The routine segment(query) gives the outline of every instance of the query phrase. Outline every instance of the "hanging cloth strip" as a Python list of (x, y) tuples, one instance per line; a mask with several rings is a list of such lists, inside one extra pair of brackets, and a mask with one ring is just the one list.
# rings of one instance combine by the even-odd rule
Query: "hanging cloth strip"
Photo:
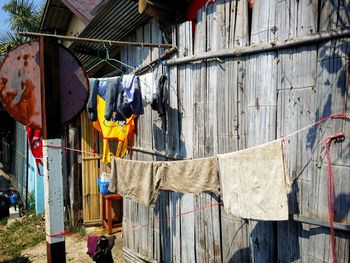
[(35, 159), (38, 172), (38, 173), (41, 177), (42, 175), (39, 164), (40, 165), (43, 166), (42, 158), (43, 158), (42, 136), (42, 134), (41, 130), (33, 129), (29, 127), (27, 127), (26, 130), (28, 142), (29, 145), (32, 153)]
[(333, 222), (334, 213), (335, 191), (334, 175), (333, 172), (331, 162), (329, 150), (330, 144), (331, 146), (332, 141), (340, 142), (344, 141), (345, 137), (344, 133), (339, 133), (328, 136), (319, 144), (325, 144), (326, 157), (328, 168), (327, 190), (328, 205), (329, 221), (330, 227), (331, 245), (333, 261), (333, 263), (336, 263), (337, 259), (336, 260), (335, 241), (335, 236)]

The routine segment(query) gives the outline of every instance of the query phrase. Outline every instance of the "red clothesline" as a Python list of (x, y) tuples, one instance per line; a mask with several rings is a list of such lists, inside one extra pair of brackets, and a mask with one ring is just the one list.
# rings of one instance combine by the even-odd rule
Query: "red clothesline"
[[(333, 114), (327, 117), (320, 119), (317, 121), (290, 134), (281, 136), (282, 140), (283, 143), (284, 139), (290, 137), (294, 135), (310, 128), (317, 125), (322, 123), (330, 119), (350, 118), (350, 114), (346, 113), (336, 113), (338, 114)], [(95, 152), (84, 151), (77, 149), (61, 146), (57, 146), (43, 145), (43, 147), (45, 147), (55, 149), (62, 149), (67, 151), (71, 151), (93, 155), (102, 157), (104, 156)]]
[(217, 202), (215, 203), (204, 206), (191, 210), (178, 214), (174, 216), (167, 217), (159, 220), (155, 220), (154, 222), (148, 224), (140, 225), (136, 227), (131, 228), (123, 229), (123, 232), (124, 234), (130, 232), (138, 231), (142, 229), (143, 228), (155, 225), (155, 224), (159, 224), (161, 222), (171, 221), (173, 218), (182, 217), (182, 216), (197, 212), (199, 212), (205, 209), (225, 204), (222, 202)]

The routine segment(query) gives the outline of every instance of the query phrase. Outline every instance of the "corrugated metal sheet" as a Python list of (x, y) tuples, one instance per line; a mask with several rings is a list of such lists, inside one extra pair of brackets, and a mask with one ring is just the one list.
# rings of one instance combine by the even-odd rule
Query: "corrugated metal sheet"
[[(115, 40), (122, 40), (140, 25), (146, 22), (149, 18), (138, 13), (138, 3), (130, 0), (110, 0), (93, 19), (80, 35), (80, 37), (84, 37)], [(73, 50), (78, 47), (80, 48), (97, 49), (103, 48), (103, 46), (101, 45), (89, 43), (81, 43), (75, 42), (69, 47)], [(85, 68), (87, 68), (97, 62), (95, 58), (88, 55), (77, 54), (78, 57), (83, 64)]]
[(11, 155), (11, 173), (13, 181), (24, 203), (26, 199), (26, 190), (27, 182), (26, 178), (27, 166), (27, 146), (26, 148), (27, 143), (25, 126), (21, 125), (20, 123), (16, 122), (14, 132), (13, 143), (11, 147), (12, 152)]
[(48, 0), (45, 7), (43, 18), (40, 29), (41, 32), (52, 32), (56, 31), (59, 34), (65, 33), (70, 21), (72, 16), (72, 12), (60, 1), (62, 0)]

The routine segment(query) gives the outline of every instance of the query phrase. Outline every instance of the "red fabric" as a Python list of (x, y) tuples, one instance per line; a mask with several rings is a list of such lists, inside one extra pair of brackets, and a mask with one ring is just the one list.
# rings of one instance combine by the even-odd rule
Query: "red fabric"
[(252, 0), (248, 0), (248, 5), (250, 9), (251, 7), (251, 10), (254, 6), (254, 1)]
[(42, 175), (40, 171), (39, 164), (43, 165), (42, 159), (43, 157), (42, 137), (42, 133), (41, 130), (33, 129), (29, 127), (28, 126), (26, 130), (27, 134), (28, 142), (32, 153), (36, 161), (36, 163), (39, 175)]
[(193, 0), (189, 6), (187, 12), (187, 20), (189, 21), (193, 21), (195, 23), (197, 19), (198, 10), (202, 8), (206, 4), (207, 0)]
[[(192, 31), (195, 32), (195, 28), (197, 21), (198, 11), (202, 8), (204, 7), (208, 0), (193, 0), (189, 6), (187, 10), (187, 21), (192, 21)], [(212, 0), (208, 2), (208, 6), (211, 5), (215, 4), (215, 0)]]

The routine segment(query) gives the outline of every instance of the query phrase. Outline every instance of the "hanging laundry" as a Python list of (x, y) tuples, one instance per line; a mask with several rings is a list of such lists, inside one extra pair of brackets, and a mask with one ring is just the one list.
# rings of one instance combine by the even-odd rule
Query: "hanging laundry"
[(218, 192), (219, 188), (219, 180), (216, 163), (216, 157), (212, 157), (210, 158), (206, 158), (190, 160), (179, 161), (163, 162), (154, 162), (156, 173), (157, 178), (161, 178), (160, 190), (165, 190), (184, 193), (200, 193), (206, 191), (214, 192)]
[(288, 202), (287, 195), (290, 191), (289, 178), (285, 165), (281, 140), (276, 140), (271, 142), (251, 148), (237, 152), (218, 155), (219, 167), (223, 195), (223, 199), (225, 211), (239, 217), (258, 220), (288, 220)]
[(166, 103), (166, 97), (167, 99), (166, 92), (166, 87), (168, 82), (167, 81), (168, 79), (166, 75), (160, 75), (157, 80), (156, 83), (155, 90), (153, 93), (152, 97), (152, 101), (151, 105), (152, 109), (158, 112), (159, 117), (160, 117), (164, 116), (166, 112), (166, 107), (165, 109)]
[(120, 194), (125, 197), (129, 198), (135, 202), (143, 204), (146, 206), (154, 206), (155, 203), (158, 196), (158, 191), (160, 180), (158, 176), (154, 171), (154, 167), (152, 162), (148, 162), (125, 160), (114, 158), (112, 158), (111, 163), (111, 179), (109, 187), (109, 191)]
[(140, 87), (139, 79), (136, 75), (132, 74), (130, 75), (124, 75), (122, 80), (123, 94), (125, 100), (130, 103), (133, 114), (140, 115), (144, 114), (144, 111), (142, 101), (142, 95)]
[(132, 116), (132, 114), (140, 115), (144, 114), (141, 96), (142, 96), (139, 86), (139, 79), (134, 75), (126, 75), (123, 82), (122, 82), (120, 77), (90, 79), (90, 85), (92, 86), (87, 106), (90, 121), (96, 121), (97, 117), (97, 95), (98, 95), (105, 100), (105, 107), (104, 118), (108, 121), (124, 121)]
[(167, 89), (168, 79), (166, 75), (159, 75), (155, 77), (153, 73), (148, 73), (140, 76), (140, 85), (142, 93), (142, 98), (145, 105), (151, 105), (152, 109), (158, 112), (159, 116), (160, 117), (164, 116), (166, 111), (167, 95)]
[(90, 121), (96, 121), (97, 119), (97, 95), (98, 91), (99, 81), (98, 79), (89, 79), (90, 88), (90, 92), (87, 104), (87, 109), (88, 117)]
[(135, 115), (131, 115), (131, 117), (125, 121), (109, 121), (105, 120), (104, 115), (105, 110), (106, 106), (106, 102), (99, 96), (97, 96), (97, 112), (98, 118), (96, 122), (92, 124), (94, 128), (101, 133), (103, 139), (117, 139), (120, 141), (124, 141), (127, 137), (133, 130), (135, 128), (134, 123)]
[(116, 77), (112, 78), (108, 78), (100, 79), (100, 83), (98, 91), (98, 95), (104, 99), (106, 107), (105, 108), (104, 118), (109, 121), (112, 120), (113, 114), (116, 110), (115, 110), (118, 106), (118, 97), (121, 96), (121, 81), (119, 77)]
[(42, 134), (41, 130), (33, 129), (29, 127), (27, 127), (26, 130), (28, 142), (29, 145), (32, 153), (35, 159), (39, 175), (42, 175), (39, 164), (40, 165), (43, 166), (42, 158), (43, 158), (42, 136)]
[[(97, 96), (98, 120), (95, 122), (93, 122), (93, 126), (99, 133), (100, 131), (103, 141), (103, 153), (102, 162), (106, 164), (110, 162), (111, 155), (112, 156), (123, 158), (127, 152), (128, 146), (132, 141), (133, 136), (135, 128), (135, 124), (134, 122), (135, 114), (125, 121), (115, 121), (117, 122), (108, 121), (104, 119), (105, 105), (105, 101), (99, 96)], [(116, 153), (114, 156), (110, 151), (109, 142), (112, 139), (118, 140), (118, 144)]]
[(148, 73), (144, 74), (139, 77), (140, 81), (140, 85), (142, 96), (143, 104), (146, 105), (151, 105), (153, 100), (153, 93), (155, 93), (155, 83), (153, 73)]

